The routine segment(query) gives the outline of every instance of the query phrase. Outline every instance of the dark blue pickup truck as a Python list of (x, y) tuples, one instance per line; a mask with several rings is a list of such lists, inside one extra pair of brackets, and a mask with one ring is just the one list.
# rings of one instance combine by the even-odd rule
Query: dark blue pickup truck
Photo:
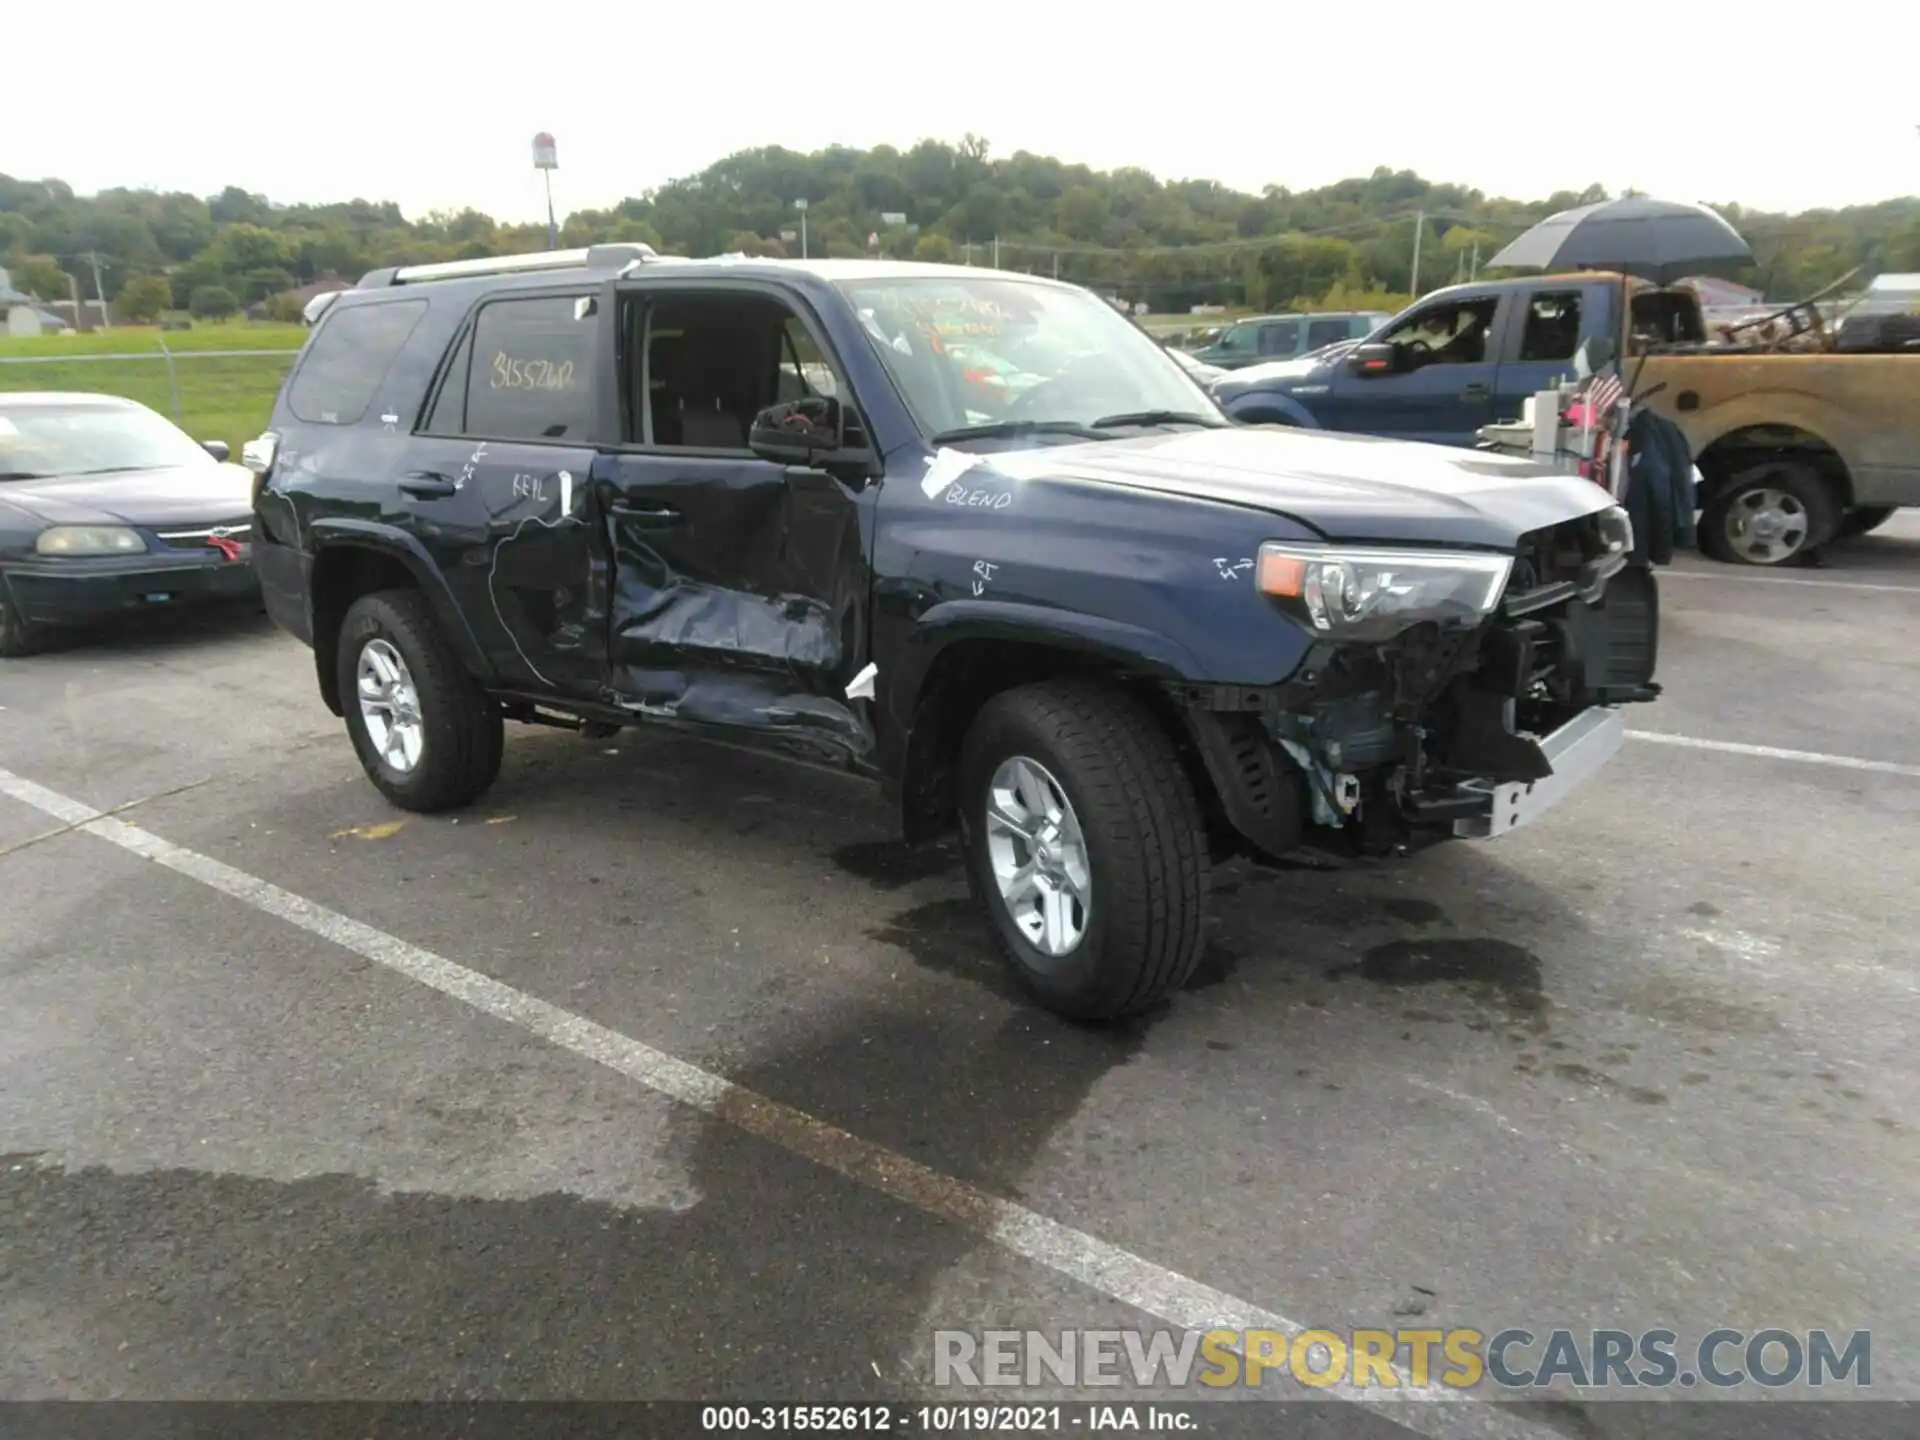
[[(1620, 333), (1622, 288), (1616, 276), (1557, 281), (1551, 287), (1529, 280), (1466, 285), (1435, 292), (1361, 339), (1331, 345), (1299, 359), (1243, 369), (1217, 384), (1213, 393), (1230, 415), (1241, 421), (1359, 432), (1470, 447), (1482, 426), (1518, 416), (1525, 398), (1571, 375), (1573, 357), (1583, 339)], [(1391, 346), (1391, 359), (1379, 368), (1360, 368), (1355, 355), (1362, 343)]]
[(1699, 543), (1720, 560), (1759, 565), (1794, 564), (1834, 536), (1863, 533), (1886, 521), (1897, 507), (1920, 505), (1920, 354), (1790, 353), (1709, 341), (1697, 297), (1687, 289), (1661, 288), (1615, 274), (1587, 272), (1456, 286), (1430, 294), (1362, 339), (1331, 345), (1295, 360), (1245, 368), (1215, 383), (1210, 393), (1238, 422), (1353, 432), (1468, 447), (1486, 424), (1519, 419), (1527, 397), (1571, 375), (1574, 354), (1588, 339), (1605, 341), (1629, 360), (1625, 371), (1649, 406), (1681, 428), (1701, 477)]

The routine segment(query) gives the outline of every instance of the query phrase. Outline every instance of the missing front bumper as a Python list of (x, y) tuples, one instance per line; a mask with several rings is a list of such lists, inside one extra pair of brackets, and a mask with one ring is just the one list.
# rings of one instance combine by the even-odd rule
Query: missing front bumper
[(1621, 747), (1626, 733), (1623, 713), (1611, 706), (1597, 706), (1587, 709), (1540, 740), (1538, 745), (1552, 767), (1552, 773), (1536, 781), (1500, 783), (1473, 780), (1458, 787), (1464, 795), (1484, 797), (1485, 807), (1479, 813), (1453, 820), (1453, 834), (1459, 838), (1492, 838), (1516, 829), (1547, 812), (1604, 766)]

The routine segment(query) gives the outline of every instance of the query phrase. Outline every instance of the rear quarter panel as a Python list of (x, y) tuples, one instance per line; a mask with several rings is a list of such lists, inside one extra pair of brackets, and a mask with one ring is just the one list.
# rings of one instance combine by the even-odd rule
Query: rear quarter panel
[(1696, 456), (1727, 435), (1756, 426), (1790, 425), (1817, 436), (1838, 452), (1852, 479), (1856, 504), (1920, 505), (1920, 356), (1791, 354), (1693, 355), (1649, 356), (1636, 382), (1638, 391), (1663, 381), (1666, 388), (1645, 403), (1680, 426)]

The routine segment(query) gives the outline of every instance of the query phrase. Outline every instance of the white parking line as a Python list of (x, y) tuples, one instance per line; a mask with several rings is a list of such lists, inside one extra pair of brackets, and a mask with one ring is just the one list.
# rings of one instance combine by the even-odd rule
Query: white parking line
[[(1269, 1329), (1297, 1336), (1305, 1326), (942, 1173), (557, 1006), (2, 769), (0, 792), (50, 815), (70, 828), (108, 841), (485, 1013), (628, 1077), (660, 1093), (962, 1229), (1098, 1292), (1188, 1331)], [(1424, 1435), (1550, 1440), (1559, 1432), (1530, 1423), (1497, 1404), (1420, 1405), (1408, 1401), (1464, 1400), (1460, 1392), (1414, 1387), (1403, 1378), (1398, 1390), (1357, 1389), (1348, 1384), (1317, 1389), (1313, 1397), (1351, 1400), (1383, 1413), (1397, 1426)]]
[(1658, 732), (1627, 730), (1626, 735), (1630, 740), (1768, 759), (1782, 760), (1869, 772), (1920, 778), (1920, 765), (1708, 739)]
[(1897, 593), (1920, 595), (1920, 585), (1907, 585), (1816, 579), (1789, 579), (1773, 574), (1746, 574), (1730, 571), (1723, 573), (1715, 571), (1667, 569), (1659, 577), (1662, 582), (1669, 579), (1711, 581), (1730, 583), (1764, 584), (1778, 588), (1821, 588), (1880, 593)]

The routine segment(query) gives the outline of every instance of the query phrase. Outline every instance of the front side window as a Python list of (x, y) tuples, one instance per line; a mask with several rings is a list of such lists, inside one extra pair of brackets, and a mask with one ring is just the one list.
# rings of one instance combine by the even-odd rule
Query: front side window
[(1237, 325), (1228, 328), (1218, 338), (1211, 349), (1224, 357), (1249, 356), (1256, 354), (1258, 341), (1257, 327), (1250, 325)]
[(0, 407), (0, 482), (136, 471), (210, 466), (216, 463), (204, 449), (159, 414), (135, 404), (106, 400), (58, 404), (10, 403)]
[(1204, 423), (1225, 423), (1209, 397), (1163, 348), (1092, 294), (1038, 281), (960, 277), (884, 276), (840, 284), (880, 358), (920, 423), (932, 435), (986, 425), (1094, 428), (1105, 420), (1149, 414), (1189, 415)]
[(849, 438), (860, 433), (848, 394), (808, 329), (791, 308), (769, 295), (736, 291), (663, 296), (648, 302), (637, 297), (629, 301), (628, 341), (623, 351), (623, 385), (630, 395), (627, 441), (653, 447), (729, 451), (745, 451), (755, 415), (775, 403), (819, 397), (837, 399), (847, 406), (843, 419)]
[(1492, 297), (1435, 304), (1414, 314), (1381, 337), (1397, 349), (1400, 369), (1415, 369), (1434, 364), (1459, 364), (1482, 363), (1488, 359), (1490, 334), (1499, 302)]
[[(597, 311), (590, 296), (562, 295), (490, 301), (481, 309), (473, 326), (464, 370), (465, 406), (459, 433), (481, 439), (580, 442), (591, 427)], [(459, 384), (459, 365), (451, 368), (447, 384)], [(440, 406), (436, 406), (434, 420), (441, 422)]]
[(333, 306), (312, 338), (287, 391), (287, 407), (297, 419), (311, 424), (352, 425), (362, 418), (428, 306), (424, 299)]
[(782, 353), (776, 399), (786, 402), (815, 397), (838, 397), (838, 387), (830, 366), (809, 332), (797, 317), (789, 316), (783, 328)]

